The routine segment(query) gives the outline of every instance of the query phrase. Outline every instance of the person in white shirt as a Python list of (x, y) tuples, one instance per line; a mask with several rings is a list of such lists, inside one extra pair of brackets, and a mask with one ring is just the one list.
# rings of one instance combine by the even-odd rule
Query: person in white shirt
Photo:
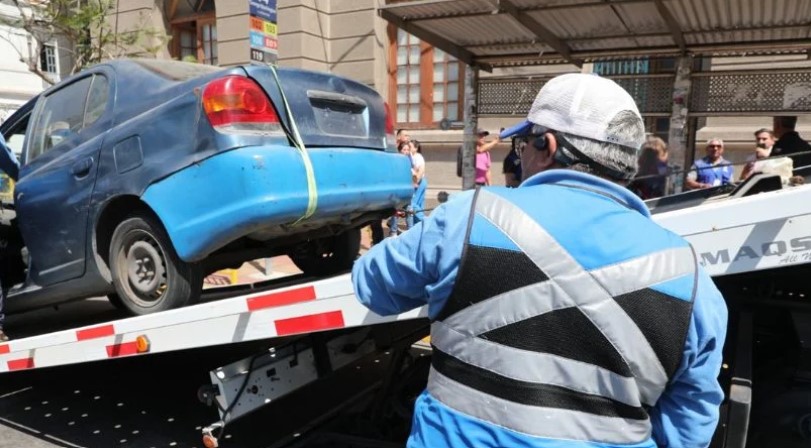
[(415, 192), (412, 197), (411, 208), (413, 215), (413, 224), (410, 222), (409, 227), (424, 221), (425, 196), (427, 188), (427, 180), (425, 176), (425, 169), (426, 167), (425, 160), (421, 152), (421, 146), (419, 142), (415, 140), (411, 140), (410, 145), (410, 153), (412, 164), (412, 179), (414, 180)]
[(770, 129), (762, 128), (754, 132), (756, 139), (756, 146), (752, 154), (748, 157), (740, 178), (741, 182), (751, 176), (754, 172), (761, 171), (763, 163), (759, 161), (769, 158), (771, 155), (775, 140), (774, 132)]

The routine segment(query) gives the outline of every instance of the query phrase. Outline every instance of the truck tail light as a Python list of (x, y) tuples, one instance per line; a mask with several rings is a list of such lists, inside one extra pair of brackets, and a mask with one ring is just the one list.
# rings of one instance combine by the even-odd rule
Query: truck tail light
[(279, 117), (272, 103), (266, 94), (258, 84), (249, 78), (234, 75), (217, 79), (209, 83), (205, 88), (202, 96), (203, 108), (211, 124), (217, 131), (224, 132), (275, 133), (282, 134), (282, 130)]
[(387, 146), (396, 146), (396, 141), (394, 125), (389, 104), (387, 103), (388, 102), (384, 103), (386, 115), (385, 116), (385, 128), (386, 140)]

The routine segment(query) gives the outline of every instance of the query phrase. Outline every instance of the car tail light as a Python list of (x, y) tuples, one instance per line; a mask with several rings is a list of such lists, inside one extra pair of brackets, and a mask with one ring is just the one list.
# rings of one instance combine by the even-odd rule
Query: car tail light
[(255, 132), (260, 133), (281, 133), (282, 131), (278, 115), (271, 101), (261, 87), (251, 79), (241, 76), (234, 75), (217, 79), (209, 83), (204, 89), (202, 99), (203, 107), (210, 122), (217, 131)]
[(386, 101), (384, 104), (386, 113), (385, 120), (385, 129), (387, 147), (388, 146), (396, 147), (396, 142), (394, 124), (389, 105)]

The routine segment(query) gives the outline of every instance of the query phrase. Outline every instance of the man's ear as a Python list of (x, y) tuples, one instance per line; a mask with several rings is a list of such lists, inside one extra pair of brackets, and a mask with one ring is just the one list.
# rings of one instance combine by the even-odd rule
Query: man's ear
[(546, 147), (544, 150), (540, 150), (538, 155), (539, 161), (542, 165), (543, 169), (546, 169), (550, 167), (555, 164), (555, 156), (557, 152), (558, 148), (557, 142), (554, 133), (545, 133), (546, 143)]

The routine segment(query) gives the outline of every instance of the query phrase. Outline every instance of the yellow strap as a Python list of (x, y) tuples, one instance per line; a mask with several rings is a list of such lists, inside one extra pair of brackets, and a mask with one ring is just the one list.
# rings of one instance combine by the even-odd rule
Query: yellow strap
[(269, 65), (276, 81), (281, 95), (286, 114), (288, 118), (293, 136), (293, 141), (302, 157), (304, 164), (307, 178), (308, 194), (308, 205), (304, 215), (292, 224), (294, 226), (312, 216), (316, 211), (318, 196), (314, 172), (311, 161), (296, 124), (288, 102), (277, 73), (276, 69), (273, 65)]

